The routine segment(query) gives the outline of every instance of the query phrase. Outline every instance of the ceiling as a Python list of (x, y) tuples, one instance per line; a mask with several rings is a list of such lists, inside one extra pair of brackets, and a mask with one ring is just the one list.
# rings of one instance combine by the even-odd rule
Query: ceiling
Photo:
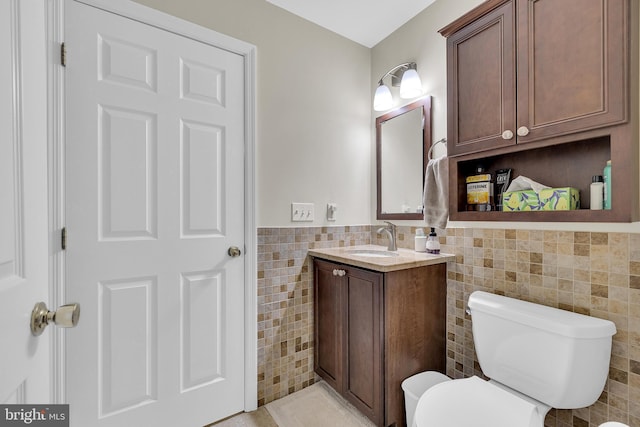
[(292, 13), (341, 35), (358, 43), (370, 48), (374, 46), (435, 1), (436, 0), (267, 0), (267, 1)]

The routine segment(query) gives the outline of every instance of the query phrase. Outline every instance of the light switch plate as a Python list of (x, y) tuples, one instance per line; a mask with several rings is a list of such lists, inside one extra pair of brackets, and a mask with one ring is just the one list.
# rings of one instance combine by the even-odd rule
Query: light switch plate
[(327, 206), (327, 220), (330, 221), (334, 221), (336, 220), (336, 216), (337, 204), (335, 203), (328, 203)]
[(310, 222), (314, 221), (314, 203), (303, 203), (291, 202), (291, 222)]

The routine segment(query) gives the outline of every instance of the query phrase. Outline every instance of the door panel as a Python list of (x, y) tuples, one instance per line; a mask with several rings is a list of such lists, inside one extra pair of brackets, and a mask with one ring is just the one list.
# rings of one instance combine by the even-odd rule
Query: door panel
[(127, 110), (122, 108), (100, 105), (98, 113), (99, 124), (98, 151), (99, 219), (100, 239), (127, 241), (134, 239), (157, 238), (157, 154), (156, 115), (148, 112)]
[(157, 317), (154, 302), (156, 293), (157, 281), (155, 277), (140, 278), (100, 282), (98, 295), (99, 301), (99, 354), (102, 359), (100, 364), (99, 381), (102, 385), (100, 389), (100, 416), (104, 417), (143, 404), (152, 402), (157, 399), (157, 385), (156, 381), (157, 363)]
[[(222, 355), (225, 335), (221, 328), (224, 323), (222, 316), (223, 310), (223, 286), (225, 282), (225, 272), (221, 270), (198, 274), (183, 275), (181, 283), (181, 316), (180, 320), (181, 330), (181, 390), (184, 391), (223, 380), (227, 367), (222, 365), (226, 362)], [(212, 317), (207, 323), (201, 321), (208, 317)]]
[(244, 259), (227, 256), (227, 248), (244, 244), (244, 59), (239, 55), (82, 4), (68, 0), (65, 7), (65, 34), (68, 60), (65, 75), (67, 91), (66, 200), (68, 238), (67, 261), (67, 294), (83, 305), (83, 332), (68, 340), (68, 388), (73, 422), (82, 425), (114, 426), (131, 425), (205, 425), (244, 409)]
[(48, 333), (37, 337), (32, 336), (30, 329), (31, 312), (36, 302), (48, 300), (47, 288), (48, 282), (47, 157), (46, 110), (43, 100), (46, 88), (43, 9), (35, 2), (24, 2), (17, 0), (0, 1), (0, 54), (3, 59), (0, 64), (0, 317), (2, 348), (0, 352), (0, 403), (48, 403), (47, 353)]

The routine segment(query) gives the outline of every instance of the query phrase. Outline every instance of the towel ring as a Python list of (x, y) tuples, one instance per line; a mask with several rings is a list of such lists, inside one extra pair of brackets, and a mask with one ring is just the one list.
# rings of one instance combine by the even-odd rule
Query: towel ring
[(435, 146), (440, 143), (446, 143), (447, 141), (447, 139), (446, 138), (442, 138), (431, 145), (430, 149), (429, 149), (427, 157), (428, 157), (428, 160), (432, 160), (432, 152)]

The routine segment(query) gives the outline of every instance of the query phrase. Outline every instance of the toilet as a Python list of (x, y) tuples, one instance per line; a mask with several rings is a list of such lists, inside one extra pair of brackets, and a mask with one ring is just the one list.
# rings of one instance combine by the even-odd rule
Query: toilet
[(595, 402), (603, 390), (608, 374), (611, 351), (612, 337), (616, 332), (615, 324), (609, 321), (476, 290), (470, 297), (468, 303), (476, 352), (480, 366), (488, 381), (475, 376), (469, 378), (452, 380), (437, 372), (431, 373), (431, 386), (419, 398), (413, 419), (413, 427), (543, 427), (546, 414), (551, 408), (568, 409), (587, 407)]

